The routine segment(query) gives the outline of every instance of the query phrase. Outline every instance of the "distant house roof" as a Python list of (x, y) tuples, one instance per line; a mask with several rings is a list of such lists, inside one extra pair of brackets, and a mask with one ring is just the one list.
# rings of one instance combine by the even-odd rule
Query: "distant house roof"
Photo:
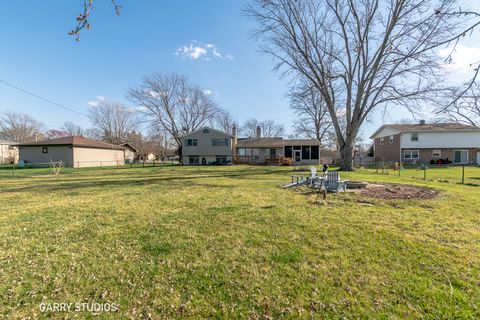
[(242, 138), (238, 139), (236, 147), (243, 148), (275, 148), (293, 145), (318, 145), (321, 143), (315, 139), (284, 139), (280, 137), (275, 137), (273, 138)]
[(18, 143), (13, 141), (1, 140), (0, 141), (0, 145), (18, 145)]
[(480, 128), (474, 126), (462, 124), (452, 123), (433, 123), (429, 124), (386, 124), (380, 127), (370, 138), (374, 138), (385, 128), (392, 128), (397, 130), (401, 133), (406, 132), (446, 132), (463, 131), (467, 131), (480, 132)]
[(19, 144), (19, 146), (48, 146), (57, 145), (70, 146), (90, 148), (105, 149), (122, 150), (126, 149), (123, 147), (118, 145), (106, 143), (91, 139), (80, 136), (69, 136), (65, 137), (44, 140)]
[(122, 146), (131, 150), (135, 152), (137, 152), (137, 149), (134, 147), (129, 143), (124, 143), (119, 146)]

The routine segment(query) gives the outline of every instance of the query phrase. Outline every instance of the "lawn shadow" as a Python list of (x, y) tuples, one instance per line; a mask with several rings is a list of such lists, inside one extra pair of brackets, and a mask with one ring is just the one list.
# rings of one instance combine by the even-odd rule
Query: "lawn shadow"
[(232, 178), (230, 179), (250, 179), (264, 175), (277, 174), (277, 172), (270, 170), (251, 172), (245, 170), (239, 171), (210, 171), (216, 173), (213, 175), (203, 174), (211, 170), (201, 171), (202, 174), (192, 175), (180, 175), (160, 176), (156, 175), (140, 176), (124, 176), (118, 179), (98, 180), (88, 179), (90, 180), (74, 180), (72, 181), (67, 179), (46, 181), (34, 181), (26, 186), (10, 187), (2, 188), (2, 192), (24, 192), (33, 191), (37, 193), (48, 193), (58, 191), (91, 188), (118, 187), (132, 186), (135, 187), (156, 185), (163, 186), (167, 183), (177, 184), (177, 182), (188, 182), (189, 185), (195, 185), (209, 187), (233, 188), (233, 184), (213, 184), (205, 183), (204, 180)]

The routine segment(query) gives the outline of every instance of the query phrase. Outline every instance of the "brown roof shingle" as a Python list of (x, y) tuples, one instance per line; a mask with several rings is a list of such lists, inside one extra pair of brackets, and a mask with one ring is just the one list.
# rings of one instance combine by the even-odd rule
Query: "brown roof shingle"
[(466, 130), (480, 130), (479, 128), (469, 125), (453, 123), (433, 123), (431, 124), (386, 124), (386, 126), (397, 129), (403, 131), (445, 131)]
[(79, 147), (94, 148), (103, 149), (124, 150), (125, 148), (121, 146), (107, 143), (87, 138), (80, 136), (69, 136), (65, 137), (44, 140), (33, 142), (23, 143), (19, 146), (39, 146), (62, 145), (69, 145)]
[(244, 138), (238, 139), (236, 146), (242, 148), (275, 148), (287, 146), (292, 145), (318, 145), (321, 143), (315, 139), (284, 139), (280, 137), (275, 137), (273, 138)]
[(281, 138), (240, 138), (237, 142), (237, 147), (250, 148), (254, 148), (269, 147), (274, 148), (283, 146), (283, 139)]

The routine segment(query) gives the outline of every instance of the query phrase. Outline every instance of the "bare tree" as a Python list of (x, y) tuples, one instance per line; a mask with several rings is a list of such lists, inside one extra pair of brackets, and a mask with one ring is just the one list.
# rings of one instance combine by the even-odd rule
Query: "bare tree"
[(98, 106), (92, 106), (89, 111), (89, 117), (92, 124), (101, 134), (102, 140), (110, 143), (119, 144), (125, 142), (127, 136), (130, 132), (135, 131), (139, 128), (140, 122), (138, 117), (134, 110), (119, 103), (102, 100), (100, 101)]
[(181, 145), (181, 138), (184, 134), (198, 129), (209, 123), (219, 111), (219, 109), (208, 93), (198, 86), (190, 83), (187, 77), (174, 73), (164, 74), (156, 73), (146, 77), (138, 87), (130, 89), (128, 93), (130, 100), (141, 108), (143, 114), (153, 127), (157, 127), (171, 135), (176, 142), (179, 148)]
[(66, 121), (68, 122), (65, 122), (61, 129), (63, 131), (67, 133), (71, 136), (79, 136), (84, 135), (84, 131), (81, 127), (74, 123), (70, 121)]
[(161, 159), (165, 157), (169, 151), (174, 150), (176, 146), (176, 142), (169, 137), (168, 133), (162, 130), (157, 127), (150, 129), (148, 135), (148, 146), (150, 151), (158, 155)]
[(215, 116), (212, 121), (212, 125), (214, 128), (223, 132), (231, 134), (232, 132), (233, 127), (234, 127), (238, 128), (239, 126), (238, 121), (234, 119), (233, 115), (229, 112), (225, 110), (220, 110)]
[(480, 85), (475, 84), (459, 97), (458, 92), (454, 92), (453, 95), (458, 97), (454, 103), (450, 104), (447, 108), (441, 107), (437, 114), (440, 121), (454, 122), (455, 123), (468, 125), (478, 127), (480, 127)]
[(293, 87), (289, 95), (290, 99), (290, 107), (295, 112), (298, 117), (294, 124), (296, 134), (300, 136), (304, 136), (322, 141), (324, 136), (328, 131), (333, 129), (332, 123), (329, 116), (328, 109), (321, 94), (307, 81), (301, 81), (299, 85)]
[[(82, 30), (87, 29), (91, 29), (90, 17), (92, 12), (94, 8), (94, 0), (83, 0), (82, 4), (83, 8), (82, 12), (78, 15), (76, 19), (77, 23), (76, 25), (68, 34), (76, 37), (76, 41), (80, 41), (80, 34)], [(116, 0), (111, 0), (115, 10), (116, 15), (119, 16), (123, 7), (122, 5), (117, 4)]]
[(104, 138), (104, 134), (101, 129), (95, 128), (88, 128), (83, 131), (83, 135), (84, 137), (96, 140), (101, 140)]
[(69, 136), (68, 132), (62, 130), (54, 129), (50, 129), (45, 132), (45, 136), (49, 139), (61, 138), (64, 137)]
[(261, 121), (254, 118), (250, 118), (244, 122), (240, 129), (241, 134), (247, 137), (256, 137), (257, 127), (260, 127), (262, 137), (277, 137), (285, 135), (285, 130), (283, 125), (278, 123), (273, 120), (269, 119)]
[[(328, 109), (336, 135), (341, 155), (341, 167), (345, 170), (353, 170), (352, 158), (355, 140), (362, 125), (375, 110), (395, 106), (404, 107), (413, 112), (441, 86), (443, 74), (441, 67), (442, 59), (438, 54), (437, 48), (451, 44), (455, 46), (457, 40), (463, 36), (465, 30), (473, 30), (480, 22), (471, 22), (472, 15), (460, 15), (455, 0), (365, 0), (361, 1), (347, 0), (256, 0), (244, 11), (259, 25), (253, 36), (262, 42), (262, 50), (275, 58), (277, 62), (275, 70), (283, 70), (283, 76), (304, 77), (320, 93)], [(345, 128), (341, 127), (341, 118), (344, 118)]]
[(40, 137), (41, 133), (44, 129), (44, 125), (29, 115), (20, 113), (12, 112), (4, 112), (0, 117), (0, 139), (9, 140), (21, 143), (30, 142)]

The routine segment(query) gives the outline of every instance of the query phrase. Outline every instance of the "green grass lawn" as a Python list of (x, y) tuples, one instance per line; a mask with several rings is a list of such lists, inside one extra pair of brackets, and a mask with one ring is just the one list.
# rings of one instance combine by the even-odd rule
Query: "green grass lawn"
[[(45, 169), (29, 169), (14, 179), (0, 172), (0, 314), (7, 318), (153, 318), (228, 318), (275, 319), (320, 318), (424, 318), (429, 319), (480, 318), (480, 187), (416, 179), (406, 174), (401, 176), (376, 174), (373, 170), (341, 174), (346, 179), (416, 184), (434, 187), (441, 191), (439, 199), (385, 201), (371, 198), (366, 204), (353, 194), (330, 195), (326, 206), (315, 203), (316, 196), (303, 191), (285, 190), (278, 186), (290, 181), (292, 168), (235, 166), (229, 167), (196, 167), (163, 166), (143, 168), (111, 168), (66, 170), (58, 176), (46, 175)], [(78, 302), (120, 304), (120, 310), (115, 313), (41, 313), (40, 303), (73, 303)], [(480, 176), (480, 168), (469, 168), (473, 175)]]
[[(463, 170), (463, 166), (443, 166), (427, 165), (427, 169), (425, 171), (421, 168), (421, 164), (416, 166), (409, 166), (400, 172), (400, 175), (409, 178), (440, 182), (458, 183), (462, 183), (462, 175), (464, 184), (479, 185), (480, 187), (480, 167), (476, 166), (466, 166)], [(382, 173), (382, 168), (376, 169), (374, 165), (365, 171), (372, 173)], [(383, 174), (386, 174), (394, 176), (398, 176), (399, 172), (394, 170), (388, 169), (390, 170), (383, 170)]]

